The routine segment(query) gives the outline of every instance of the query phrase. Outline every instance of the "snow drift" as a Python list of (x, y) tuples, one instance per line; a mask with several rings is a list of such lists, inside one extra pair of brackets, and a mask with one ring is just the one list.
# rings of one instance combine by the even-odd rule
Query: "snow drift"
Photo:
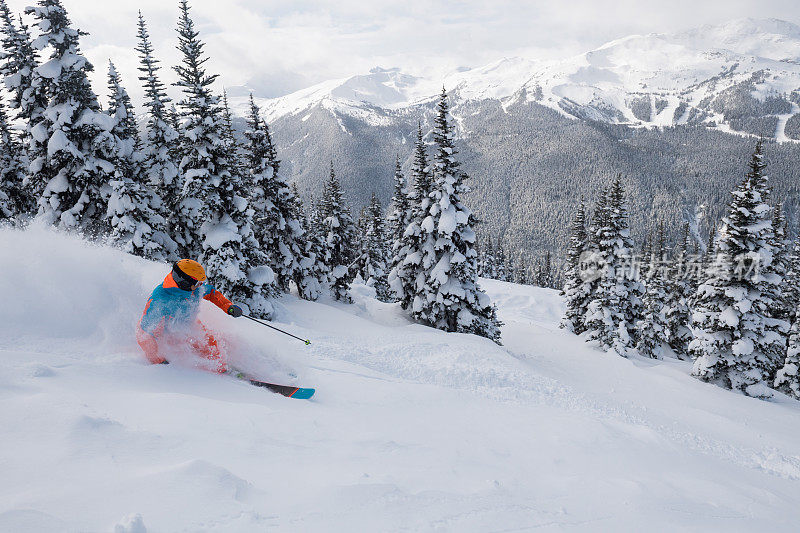
[(168, 271), (168, 265), (148, 262), (41, 227), (0, 232), (0, 419), (0, 531), (333, 531), (493, 531), (513, 529), (655, 531), (744, 530), (794, 531), (800, 517), (800, 404), (780, 396), (772, 403), (744, 397), (688, 377), (689, 364), (677, 361), (628, 360), (595, 351), (556, 327), (562, 304), (554, 291), (484, 280), (503, 320), (505, 349), (471, 335), (448, 334), (408, 322), (396, 305), (378, 303), (366, 286), (355, 286), (355, 304), (303, 302), (289, 295), (279, 301), (278, 325), (313, 340), (310, 348), (207, 306), (201, 317), (232, 341), (232, 358), (266, 378), (293, 380), (319, 390), (313, 401), (289, 400), (233, 379), (177, 366), (146, 365), (135, 343), (133, 329), (150, 290)]

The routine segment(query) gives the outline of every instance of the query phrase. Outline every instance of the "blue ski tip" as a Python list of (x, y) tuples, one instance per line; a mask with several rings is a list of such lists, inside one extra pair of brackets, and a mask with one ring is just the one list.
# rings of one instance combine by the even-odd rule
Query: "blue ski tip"
[(315, 389), (311, 388), (299, 388), (289, 397), (297, 399), (310, 399), (315, 393)]

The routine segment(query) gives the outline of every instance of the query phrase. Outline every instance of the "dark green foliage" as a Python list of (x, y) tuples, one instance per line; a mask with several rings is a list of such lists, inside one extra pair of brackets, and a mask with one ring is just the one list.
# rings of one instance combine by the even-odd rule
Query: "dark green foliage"
[(320, 210), (323, 244), (321, 259), (329, 271), (331, 293), (335, 299), (350, 303), (349, 286), (355, 276), (356, 271), (352, 264), (356, 254), (356, 245), (357, 233), (352, 217), (344, 199), (340, 184), (336, 176), (331, 162), (330, 176), (323, 193)]

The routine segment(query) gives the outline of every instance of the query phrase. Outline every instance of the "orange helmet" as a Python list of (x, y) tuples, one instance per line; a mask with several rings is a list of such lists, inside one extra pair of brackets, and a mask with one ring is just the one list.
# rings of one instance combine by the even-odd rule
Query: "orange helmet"
[(173, 278), (179, 288), (186, 290), (191, 290), (195, 288), (206, 279), (206, 275), (202, 266), (196, 261), (189, 259), (181, 259), (173, 265)]

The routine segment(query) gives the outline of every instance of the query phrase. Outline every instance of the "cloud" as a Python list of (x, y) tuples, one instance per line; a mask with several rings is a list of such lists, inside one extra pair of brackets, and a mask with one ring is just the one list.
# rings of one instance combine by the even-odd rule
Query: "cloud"
[[(380, 0), (364, 1), (281, 0), (193, 0), (191, 13), (211, 59), (207, 64), (209, 72), (220, 74), (217, 88), (249, 86), (260, 96), (278, 96), (327, 79), (341, 78), (368, 71), (373, 66), (398, 67), (412, 74), (439, 76), (463, 66), (479, 66), (504, 57), (519, 55), (552, 58), (578, 53), (631, 33), (671, 31), (738, 17), (778, 17), (797, 22), (800, 17), (800, 7), (787, 0), (758, 1), (752, 0), (672, 0), (596, 0), (546, 1)], [(178, 13), (178, 1), (149, 0), (101, 2), (94, 0), (63, 0), (74, 24), (91, 34), (82, 40), (83, 51), (97, 67), (92, 79), (99, 94), (105, 94), (107, 59), (113, 59), (131, 95), (138, 101), (142, 94), (137, 77), (138, 59), (135, 54), (137, 9), (141, 10), (147, 21), (165, 82), (176, 80), (171, 67), (179, 61), (175, 30)], [(22, 11), (25, 1), (10, 0), (12, 10)], [(173, 87), (172, 96), (180, 97)]]

